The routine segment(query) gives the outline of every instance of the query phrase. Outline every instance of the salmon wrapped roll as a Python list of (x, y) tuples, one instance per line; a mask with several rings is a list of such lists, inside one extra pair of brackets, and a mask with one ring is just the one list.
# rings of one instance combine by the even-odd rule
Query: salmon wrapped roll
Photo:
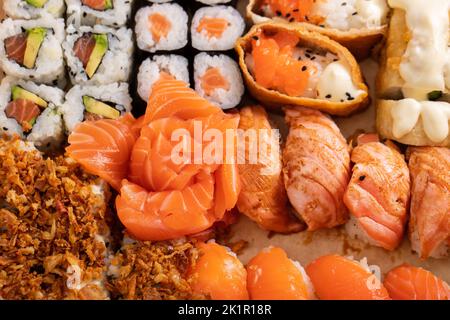
[(374, 45), (378, 43), (383, 37), (387, 29), (387, 18), (389, 10), (385, 0), (317, 0), (250, 0), (247, 9), (247, 15), (255, 24), (272, 20), (292, 23), (297, 22), (303, 23), (310, 29), (321, 33), (340, 43), (348, 48), (353, 54), (359, 58), (367, 57)]
[[(283, 233), (289, 233), (302, 230), (304, 226), (296, 217), (290, 215), (288, 207), (288, 201), (283, 181), (279, 135), (273, 134), (271, 125), (266, 112), (262, 106), (249, 106), (241, 109), (239, 127), (243, 132), (246, 147), (245, 162), (238, 165), (242, 185), (237, 204), (238, 210), (256, 222), (263, 229)], [(251, 163), (251, 142), (250, 142), (252, 131), (255, 133), (255, 140), (256, 146), (260, 146), (264, 143), (266, 143), (267, 152), (262, 153), (258, 153), (257, 163)]]
[(288, 197), (297, 214), (307, 225), (310, 231), (325, 228), (331, 228), (345, 223), (348, 218), (348, 212), (343, 202), (343, 196), (350, 177), (350, 161), (349, 148), (339, 129), (331, 119), (318, 111), (304, 108), (296, 110), (286, 110), (286, 121), (290, 127), (283, 155), (283, 166), (284, 181)]
[(429, 2), (417, 0), (413, 1), (405, 0), (390, 0), (389, 4), (394, 8), (387, 37), (387, 44), (382, 53), (377, 83), (378, 95), (380, 99), (377, 103), (377, 131), (384, 137), (406, 144), (418, 146), (450, 146), (449, 124), (450, 118), (450, 62), (449, 55), (450, 35), (449, 12), (450, 6), (448, 0), (440, 0)]
[(409, 234), (413, 250), (417, 252), (423, 260), (429, 257), (438, 258), (443, 258), (448, 256), (450, 243), (450, 151), (448, 148), (432, 147), (413, 147), (408, 149), (409, 161), (409, 167), (412, 179), (411, 200), (411, 216), (409, 226)]
[(349, 51), (338, 43), (318, 33), (310, 31), (302, 24), (266, 23), (253, 27), (246, 35), (237, 41), (236, 47), (239, 57), (239, 63), (244, 75), (247, 86), (254, 97), (271, 106), (283, 104), (308, 107), (337, 115), (347, 115), (368, 105), (369, 101), (368, 90), (363, 80), (360, 69), (356, 61)]
[(410, 180), (408, 167), (402, 154), (392, 146), (381, 143), (376, 135), (365, 135), (361, 137), (359, 145), (352, 152), (351, 159), (354, 164), (352, 177), (344, 196), (344, 202), (351, 212), (351, 220), (346, 224), (346, 229), (350, 236), (361, 239), (371, 244), (393, 251), (401, 242), (403, 238), (409, 205), (410, 191)]

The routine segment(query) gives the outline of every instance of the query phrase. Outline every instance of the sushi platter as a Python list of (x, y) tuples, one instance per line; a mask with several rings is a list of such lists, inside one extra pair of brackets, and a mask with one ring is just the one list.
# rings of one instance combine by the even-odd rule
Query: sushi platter
[[(1, 0), (0, 17), (0, 299), (97, 299), (329, 300), (450, 300), (450, 0), (5, 0)], [(215, 135), (221, 136), (220, 156), (215, 151), (197, 161), (196, 148), (212, 150)], [(189, 152), (179, 163), (181, 146)], [(214, 134), (197, 137), (197, 129)]]

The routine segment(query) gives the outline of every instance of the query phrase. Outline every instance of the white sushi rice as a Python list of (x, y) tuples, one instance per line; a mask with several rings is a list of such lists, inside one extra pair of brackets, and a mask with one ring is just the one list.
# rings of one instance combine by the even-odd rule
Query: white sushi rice
[(3, 8), (7, 16), (16, 19), (35, 19), (40, 17), (44, 17), (48, 15), (52, 16), (54, 18), (59, 18), (63, 17), (65, 10), (65, 5), (64, 0), (48, 0), (42, 8), (38, 8), (33, 6), (29, 4), (24, 0), (4, 0)]
[[(136, 24), (135, 27), (135, 31), (137, 44), (140, 49), (153, 53), (160, 50), (164, 50), (167, 51), (181, 49), (187, 44), (188, 32), (188, 16), (181, 6), (175, 3), (167, 3), (165, 4), (157, 4), (139, 9), (135, 17)], [(166, 37), (162, 37), (157, 42), (153, 37), (149, 24), (149, 17), (153, 14), (160, 14), (170, 21), (171, 27)]]
[(122, 113), (131, 112), (132, 106), (132, 100), (129, 94), (128, 83), (113, 83), (108, 85), (86, 86), (75, 85), (68, 91), (65, 98), (66, 100), (62, 108), (63, 117), (66, 129), (68, 133), (72, 132), (77, 124), (83, 121), (84, 117), (85, 108), (82, 97), (85, 95), (89, 96), (97, 100), (108, 103), (109, 105), (114, 104), (114, 107)]
[(293, 261), (295, 260), (290, 259), (291, 261), (294, 265), (300, 272), (305, 283), (307, 288), (308, 297), (307, 297), (309, 300), (316, 299), (318, 298), (316, 297), (314, 287), (310, 279), (305, 270), (298, 261)]
[[(444, 240), (441, 244), (432, 250), (429, 256), (432, 258), (439, 259), (447, 258), (450, 254), (450, 247)], [(412, 232), (410, 232), (409, 238), (410, 238), (412, 250), (417, 253), (418, 253), (420, 257), (422, 255), (421, 250), (421, 243), (417, 229), (417, 227), (414, 227)]]
[(137, 75), (138, 86), (137, 90), (140, 97), (145, 101), (147, 101), (151, 93), (153, 84), (160, 78), (160, 73), (163, 71), (171, 75), (176, 79), (189, 83), (188, 60), (184, 57), (179, 55), (175, 55), (156, 55), (143, 61), (139, 69), (138, 76)]
[[(203, 7), (196, 11), (193, 18), (191, 26), (192, 44), (193, 47), (199, 50), (229, 50), (233, 48), (237, 39), (243, 34), (245, 27), (245, 23), (239, 12), (231, 6), (214, 6), (210, 7)], [(199, 25), (203, 18), (216, 18), (225, 19), (228, 23), (228, 27), (225, 29), (220, 37), (209, 37), (207, 30), (202, 30), (198, 32)]]
[[(132, 66), (133, 43), (132, 38), (132, 30), (124, 28), (115, 29), (99, 25), (93, 27), (85, 26), (77, 28), (73, 25), (67, 26), (67, 37), (63, 44), (64, 52), (69, 70), (69, 74), (72, 84), (107, 84), (117, 82), (126, 82), (129, 78)], [(76, 40), (81, 37), (84, 33), (107, 34), (108, 40), (108, 49), (93, 77), (89, 79), (84, 69), (81, 61), (75, 55), (73, 49)]]
[[(224, 109), (232, 108), (238, 105), (244, 92), (244, 87), (242, 77), (237, 63), (229, 57), (225, 55), (210, 55), (206, 53), (199, 53), (194, 60), (194, 70), (195, 90), (203, 97)], [(226, 79), (229, 84), (230, 88), (227, 90), (220, 88), (215, 89), (212, 95), (207, 95), (204, 91), (201, 84), (201, 78), (209, 68), (218, 68), (220, 71), (222, 76)]]
[(387, 20), (387, 14), (389, 10), (385, 0), (322, 0), (320, 1), (316, 1), (312, 11), (312, 15), (317, 15), (325, 18), (324, 25), (326, 27), (346, 31), (351, 29), (372, 28), (380, 26), (385, 24)]
[[(65, 37), (64, 24), (64, 19), (54, 19), (49, 16), (45, 16), (47, 17), (34, 20), (13, 20), (9, 18), (4, 20), (0, 25), (0, 68), (8, 75), (41, 83), (50, 84), (64, 76), (64, 66), (63, 51), (61, 45)], [(20, 34), (25, 30), (31, 29), (37, 27), (47, 28), (47, 33), (41, 46), (35, 64), (35, 68), (29, 69), (7, 58), (4, 42), (6, 38)]]
[[(5, 133), (10, 135), (17, 134), (23, 139), (33, 143), (38, 148), (42, 150), (58, 147), (64, 137), (64, 133), (60, 109), (63, 104), (64, 98), (64, 92), (60, 89), (44, 85), (35, 84), (34, 82), (22, 80), (8, 76), (2, 80), (0, 87), (0, 132)], [(14, 85), (19, 86), (24, 89), (35, 94), (46, 101), (48, 105), (42, 113), (37, 117), (36, 122), (28, 135), (24, 133), (21, 126), (15, 119), (7, 117), (5, 113), (6, 108), (11, 99), (11, 90)]]
[(353, 215), (351, 213), (349, 221), (345, 224), (345, 229), (347, 234), (350, 238), (358, 240), (371, 245), (374, 246), (379, 246), (379, 242), (378, 244), (373, 238), (369, 237), (367, 233), (360, 225), (357, 218)]

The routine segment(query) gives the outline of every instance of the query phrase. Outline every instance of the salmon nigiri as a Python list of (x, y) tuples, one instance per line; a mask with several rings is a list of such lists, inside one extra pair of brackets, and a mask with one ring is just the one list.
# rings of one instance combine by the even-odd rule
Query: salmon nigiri
[[(244, 130), (244, 134), (253, 132), (258, 136), (253, 142), (261, 146), (260, 139), (266, 139), (267, 147), (266, 153), (259, 149), (259, 154), (251, 155), (251, 142), (246, 139), (245, 144), (246, 148), (245, 163), (240, 163), (238, 167), (242, 183), (242, 189), (237, 204), (239, 211), (255, 221), (262, 229), (283, 233), (287, 233), (300, 231), (304, 226), (297, 218), (291, 215), (288, 210), (288, 202), (283, 180), (281, 158), (279, 143), (279, 137), (271, 132), (272, 128), (269, 122), (267, 114), (262, 106), (249, 106), (241, 109), (240, 116), (239, 129)], [(256, 163), (251, 163), (252, 156), (257, 156)]]
[(344, 138), (335, 123), (321, 112), (304, 108), (286, 109), (286, 120), (290, 127), (283, 155), (283, 165), (284, 181), (289, 200), (299, 216), (307, 225), (309, 230), (316, 230), (322, 228), (330, 228), (345, 223), (348, 217), (348, 213), (342, 199), (350, 176), (350, 162), (349, 149)]
[(450, 149), (443, 147), (411, 147), (408, 149), (409, 159), (409, 167), (412, 179), (411, 200), (409, 231), (409, 235), (413, 248), (423, 260), (429, 257), (440, 258), (448, 256), (450, 244)]
[(312, 282), (317, 296), (321, 299), (326, 300), (389, 300), (390, 298), (386, 289), (380, 281), (370, 270), (366, 263), (359, 263), (354, 260), (337, 255), (326, 255), (315, 260), (306, 267), (306, 271)]
[(243, 265), (232, 251), (228, 248), (213, 242), (207, 243), (202, 243), (198, 245), (199, 252), (199, 256), (195, 263), (188, 272), (188, 278), (194, 293), (208, 296), (214, 300), (248, 300), (247, 285), (247, 274)]
[(377, 135), (372, 135), (373, 139), (365, 143), (360, 141), (369, 139), (371, 135), (365, 135), (359, 138), (360, 143), (352, 152), (351, 159), (354, 164), (352, 177), (344, 196), (344, 201), (351, 214), (351, 221), (345, 226), (350, 235), (357, 236), (374, 245), (393, 251), (400, 243), (403, 238), (409, 205), (410, 191), (410, 184), (409, 171), (403, 156), (394, 148), (379, 142)]
[(384, 280), (384, 285), (387, 289), (392, 299), (399, 300), (450, 300), (450, 286), (444, 281), (425, 269), (412, 266), (407, 264), (404, 264), (389, 271)]
[(298, 300), (313, 299), (314, 295), (312, 285), (304, 270), (299, 263), (289, 259), (286, 253), (282, 248), (270, 247), (263, 250), (251, 259), (247, 266), (247, 284), (250, 297), (253, 300)]
[(135, 120), (130, 113), (117, 120), (105, 119), (94, 121), (86, 121), (78, 124), (68, 138), (69, 145), (66, 149), (68, 155), (82, 165), (84, 169), (90, 173), (97, 175), (106, 180), (114, 189), (119, 190), (122, 179), (126, 178), (128, 171), (128, 162), (132, 149), (137, 137), (137, 132), (131, 128)]

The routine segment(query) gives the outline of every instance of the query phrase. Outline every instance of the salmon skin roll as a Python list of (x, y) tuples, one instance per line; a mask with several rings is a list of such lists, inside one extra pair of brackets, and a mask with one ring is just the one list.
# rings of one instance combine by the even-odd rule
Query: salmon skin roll
[(139, 49), (153, 53), (159, 51), (168, 51), (180, 49), (186, 46), (188, 39), (188, 15), (181, 6), (175, 3), (166, 3), (162, 4), (156, 4), (139, 9), (135, 17), (135, 27), (136, 41)]
[(269, 247), (264, 249), (251, 259), (247, 265), (247, 286), (251, 300), (306, 300), (315, 298), (313, 286), (308, 276), (302, 266), (296, 261), (289, 259), (286, 253), (283, 249), (275, 247)]
[(47, 151), (59, 147), (64, 137), (64, 132), (60, 109), (64, 100), (64, 92), (57, 88), (44, 85), (40, 85), (30, 81), (21, 80), (13, 77), (7, 76), (2, 81), (0, 87), (0, 132), (9, 135), (18, 135), (24, 140), (31, 142), (36, 147), (42, 151)]
[(131, 14), (131, 7), (134, 1), (135, 0), (66, 0), (67, 8), (67, 23), (77, 26), (92, 26), (99, 24), (116, 28), (125, 26)]
[(343, 257), (338, 255), (327, 255), (319, 258), (312, 262), (306, 267), (306, 271), (312, 282), (317, 296), (322, 300), (390, 300), (388, 292), (381, 282), (371, 270), (379, 272), (379, 267), (375, 266), (369, 266), (365, 258), (359, 262), (352, 259)]
[(417, 252), (422, 259), (426, 259), (430, 257), (437, 258), (443, 258), (448, 257), (450, 244), (450, 149), (442, 147), (410, 147), (407, 152), (409, 159), (409, 167), (412, 180), (410, 217), (409, 228), (409, 236), (412, 245), (412, 249)]
[(199, 95), (223, 109), (227, 109), (235, 107), (239, 104), (244, 93), (245, 89), (240, 71), (236, 62), (228, 56), (222, 54), (218, 55), (210, 55), (206, 53), (200, 53), (194, 57), (194, 73), (195, 89)]
[[(387, 250), (393, 250), (400, 244), (403, 239), (409, 206), (410, 192), (410, 180), (408, 167), (403, 156), (394, 147), (390, 147), (378, 141), (377, 135), (373, 135), (372, 141), (362, 142), (352, 151), (351, 160), (354, 164), (351, 179), (344, 196), (344, 202), (351, 214), (351, 219), (346, 225), (346, 230), (351, 237), (358, 238), (373, 245), (381, 247)], [(366, 135), (361, 140), (370, 135)]]
[(131, 58), (133, 53), (134, 47), (132, 39), (132, 30), (125, 28), (115, 29), (99, 25), (93, 27), (85, 26), (77, 28), (73, 25), (67, 27), (67, 37), (63, 44), (64, 51), (69, 69), (69, 73), (72, 84), (81, 84), (85, 85), (100, 84), (108, 84), (116, 82), (124, 82), (128, 81), (131, 70), (132, 62)]
[(387, 289), (391, 298), (395, 300), (450, 300), (450, 286), (444, 281), (425, 269), (412, 266), (408, 264), (404, 264), (397, 267), (388, 272), (384, 281), (384, 285)]
[(64, 14), (65, 10), (65, 4), (64, 0), (4, 0), (3, 4), (3, 8), (7, 16), (16, 19), (36, 19), (45, 16), (49, 15), (55, 18), (62, 18)]
[(5, 19), (0, 26), (0, 67), (5, 74), (26, 80), (30, 80), (38, 83), (65, 86), (63, 53), (61, 45), (65, 37), (64, 24), (64, 19), (55, 19), (48, 15), (47, 17), (34, 20), (19, 20)]
[(236, 41), (243, 33), (245, 28), (245, 24), (243, 19), (238, 11), (230, 6), (214, 6), (210, 7), (204, 7), (197, 10), (193, 17), (191, 26), (192, 46), (198, 50), (215, 51), (220, 51), (229, 50), (233, 48)]
[(348, 212), (342, 200), (350, 175), (350, 161), (349, 148), (337, 125), (327, 116), (318, 111), (302, 108), (296, 109), (286, 109), (286, 121), (290, 128), (283, 154), (283, 166), (284, 182), (289, 200), (300, 219), (306, 223), (310, 231), (325, 228), (331, 228), (346, 222), (348, 218)]

